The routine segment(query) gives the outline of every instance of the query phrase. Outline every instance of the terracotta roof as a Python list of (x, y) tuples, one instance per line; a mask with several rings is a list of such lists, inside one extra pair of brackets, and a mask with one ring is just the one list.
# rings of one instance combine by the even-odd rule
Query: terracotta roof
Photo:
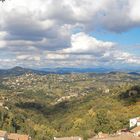
[(116, 136), (112, 136), (111, 138), (111, 136), (107, 138), (92, 138), (88, 140), (140, 140), (140, 138), (135, 136), (131, 133), (121, 133), (123, 134)]
[(139, 131), (140, 131), (140, 126), (138, 126), (136, 127), (131, 130), (131, 132), (135, 133)]
[(61, 138), (54, 138), (54, 140), (82, 140), (82, 138), (80, 137), (65, 137)]
[(7, 133), (8, 132), (0, 130), (0, 137), (4, 137)]
[(22, 135), (14, 133), (10, 133), (9, 135), (8, 133), (8, 140), (29, 140), (29, 136), (27, 135)]
[(139, 122), (140, 122), (140, 118), (136, 121)]

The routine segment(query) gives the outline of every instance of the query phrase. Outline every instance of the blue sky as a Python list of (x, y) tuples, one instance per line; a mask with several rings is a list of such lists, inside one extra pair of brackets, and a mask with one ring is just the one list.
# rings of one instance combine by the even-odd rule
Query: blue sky
[(140, 56), (140, 27), (136, 27), (138, 28), (133, 28), (125, 32), (119, 33), (115, 33), (103, 31), (104, 32), (100, 31), (102, 32), (96, 31), (91, 33), (89, 33), (93, 36), (101, 40), (115, 42), (119, 44), (118, 47), (124, 51), (127, 51), (134, 54), (138, 56)]
[(92, 32), (91, 35), (92, 35), (98, 38), (98, 39), (111, 41), (116, 42), (122, 45), (127, 46), (131, 46), (131, 45), (133, 46), (140, 45), (140, 27), (136, 27), (138, 28), (134, 28), (129, 30), (125, 32), (119, 33), (114, 33), (103, 31), (104, 32), (100, 31), (102, 32), (95, 31), (97, 32)]
[(1, 65), (0, 68), (10, 68), (18, 65), (20, 66), (33, 68), (52, 67), (115, 67), (119, 68), (130, 67), (140, 67), (140, 14), (139, 10), (140, 4), (140, 0), (101, 0), (103, 1), (95, 0), (46, 0), (14, 0), (8, 1), (8, 0), (3, 3), (0, 3), (0, 61)]

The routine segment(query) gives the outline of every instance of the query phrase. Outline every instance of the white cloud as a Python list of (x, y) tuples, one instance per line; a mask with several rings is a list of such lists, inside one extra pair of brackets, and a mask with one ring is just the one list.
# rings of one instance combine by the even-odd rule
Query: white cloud
[(140, 23), (140, 14), (139, 10), (140, 6), (140, 1), (138, 0), (132, 0), (134, 1), (130, 0), (129, 2), (131, 3), (129, 3), (131, 6), (129, 14), (132, 21)]
[(97, 39), (82, 32), (72, 35), (71, 40), (71, 47), (69, 48), (64, 49), (63, 52), (68, 53), (95, 53), (93, 54), (101, 53), (108, 50), (113, 48), (116, 44), (111, 42), (106, 42), (98, 40)]
[(6, 42), (2, 40), (0, 40), (0, 48), (4, 48), (6, 44)]
[(82, 66), (84, 65), (89, 67), (92, 66), (98, 66), (102, 65), (103, 66), (107, 66), (111, 65), (114, 66), (118, 64), (122, 65), (123, 64), (128, 64), (139, 65), (140, 63), (140, 57), (137, 57), (127, 52), (122, 51), (118, 49), (118, 47), (116, 43), (98, 40), (97, 39), (82, 32), (80, 33), (79, 33), (72, 35), (71, 40), (71, 47), (57, 51), (51, 52), (46, 52), (46, 58), (49, 62), (50, 59), (52, 63), (58, 61), (60, 61), (60, 63), (65, 62), (66, 65), (72, 65), (72, 63), (74, 63), (73, 65), (77, 65)]
[[(118, 33), (123, 32), (135, 27), (140, 27), (140, 11), (139, 13), (140, 1), (138, 0), (101, 0), (103, 1), (95, 0), (29, 0), (7, 0), (4, 4), (0, 4), (0, 60), (3, 56), (2, 53), (6, 53), (7, 57), (17, 61), (13, 61), (14, 64), (21, 64), (32, 65), (36, 63), (37, 66), (40, 64), (35, 61), (41, 62), (40, 65), (71, 65), (81, 65), (83, 64), (88, 65), (92, 64), (97, 65), (116, 63), (124, 63), (139, 64), (139, 57), (129, 53), (120, 51), (117, 47), (117, 43), (106, 41), (99, 40), (94, 37), (89, 35), (92, 31), (93, 32), (98, 29)], [(29, 60), (26, 62), (23, 60)], [(75, 34), (72, 32), (76, 32)]]
[(46, 55), (46, 57), (45, 58), (49, 60), (63, 60), (70, 57), (69, 56), (68, 54), (57, 53), (59, 54), (51, 52), (47, 52)]

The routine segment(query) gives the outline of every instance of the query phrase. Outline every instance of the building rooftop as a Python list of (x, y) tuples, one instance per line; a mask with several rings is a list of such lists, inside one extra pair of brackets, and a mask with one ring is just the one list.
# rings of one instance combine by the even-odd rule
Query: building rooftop
[(109, 135), (105, 133), (100, 132), (100, 134), (99, 132), (97, 137), (100, 138), (107, 138)]
[(139, 122), (140, 122), (140, 118), (136, 121)]
[(140, 137), (137, 137), (133, 135), (134, 134), (127, 132), (129, 133), (122, 133), (121, 135), (111, 136), (110, 136), (106, 138), (92, 138), (88, 140), (140, 140)]
[(82, 138), (77, 136), (78, 137), (68, 137), (56, 138), (54, 136), (54, 140), (82, 140)]
[(8, 140), (29, 140), (29, 136), (27, 135), (22, 135), (14, 133), (10, 133), (9, 135), (8, 133)]
[(139, 131), (140, 131), (140, 126), (138, 126), (136, 127), (131, 130), (131, 132), (135, 133)]
[(8, 132), (0, 130), (0, 137), (4, 137), (7, 133)]

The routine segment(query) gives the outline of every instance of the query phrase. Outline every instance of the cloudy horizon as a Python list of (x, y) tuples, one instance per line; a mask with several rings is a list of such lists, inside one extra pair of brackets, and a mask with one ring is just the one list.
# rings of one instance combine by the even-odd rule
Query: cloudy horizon
[(52, 67), (113, 67), (119, 68), (136, 67), (140, 68), (140, 14), (139, 10), (140, 4), (140, 0), (80, 0), (40, 0), (6, 0), (4, 3), (0, 2), (0, 64), (1, 64), (0, 68), (8, 68), (18, 66), (33, 68)]

